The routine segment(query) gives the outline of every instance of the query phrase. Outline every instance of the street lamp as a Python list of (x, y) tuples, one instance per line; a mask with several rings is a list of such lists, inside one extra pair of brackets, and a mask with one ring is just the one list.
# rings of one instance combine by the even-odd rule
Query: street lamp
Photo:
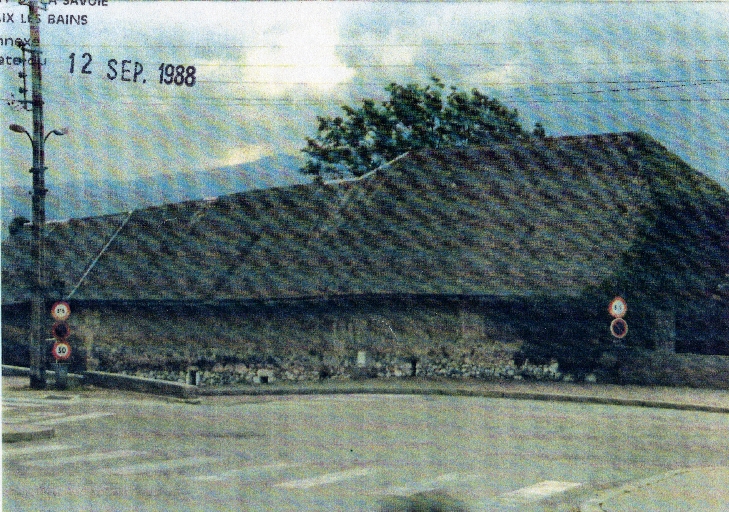
[(32, 288), (31, 311), (30, 366), (30, 386), (34, 389), (42, 389), (46, 387), (45, 370), (43, 362), (43, 342), (45, 338), (44, 321), (43, 323), (46, 295), (45, 260), (45, 196), (47, 192), (44, 183), (44, 144), (50, 135), (62, 136), (68, 133), (68, 129), (58, 130), (52, 130), (43, 137), (42, 120), (37, 123), (37, 117), (34, 121), (34, 137), (22, 125), (12, 124), (8, 128), (13, 132), (26, 134), (30, 140), (33, 148), (33, 165), (30, 171), (33, 176), (32, 207), (32, 237), (31, 256), (34, 272), (34, 280)]

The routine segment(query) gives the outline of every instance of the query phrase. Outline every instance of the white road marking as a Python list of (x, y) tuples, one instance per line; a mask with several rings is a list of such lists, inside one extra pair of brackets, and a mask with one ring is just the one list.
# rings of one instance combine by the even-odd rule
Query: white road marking
[(90, 413), (77, 415), (67, 416), (60, 418), (49, 420), (45, 420), (33, 423), (36, 425), (45, 426), (56, 425), (58, 424), (74, 422), (100, 418), (114, 415), (114, 413), (99, 412)]
[(52, 445), (31, 446), (27, 446), (19, 448), (7, 448), (3, 447), (3, 457), (9, 457), (29, 455), (46, 452), (69, 450), (76, 448), (74, 446), (58, 444), (50, 444)]
[(193, 480), (200, 481), (221, 481), (233, 478), (247, 476), (255, 475), (259, 473), (269, 473), (272, 471), (291, 467), (296, 465), (285, 463), (277, 463), (258, 466), (251, 466), (239, 469), (227, 471), (219, 474), (199, 475), (192, 477)]
[(373, 471), (367, 468), (361, 468), (326, 474), (311, 478), (287, 481), (276, 485), (276, 487), (282, 487), (292, 489), (304, 489), (331, 484), (341, 481), (368, 475)]
[(60, 396), (56, 397), (51, 395), (48, 397), (41, 398), (19, 397), (6, 397), (2, 399), (4, 405), (12, 405), (27, 406), (31, 407), (36, 406), (61, 405), (67, 404), (71, 402), (75, 402), (79, 400), (79, 395), (67, 396)]
[(39, 408), (42, 407), (48, 407), (49, 403), (46, 401), (31, 400), (13, 399), (7, 398), (9, 399), (3, 399), (3, 408), (18, 408), (22, 407), (26, 408), (35, 407)]
[(507, 500), (521, 502), (531, 502), (540, 500), (555, 494), (563, 492), (578, 487), (583, 484), (570, 482), (550, 481), (544, 481), (537, 484), (500, 495), (500, 498)]
[(210, 463), (216, 462), (220, 459), (212, 457), (189, 457), (187, 458), (167, 460), (156, 462), (146, 462), (122, 467), (110, 468), (107, 472), (118, 475), (128, 475), (148, 473), (161, 472), (192, 466), (204, 466)]
[(105, 460), (120, 458), (125, 458), (145, 455), (145, 452), (132, 451), (128, 450), (120, 450), (119, 451), (92, 453), (88, 453), (79, 455), (48, 459), (40, 459), (26, 462), (25, 465), (32, 467), (56, 467), (70, 464), (94, 462)]
[(65, 413), (58, 413), (37, 411), (32, 413), (27, 412), (21, 416), (11, 416), (3, 418), (3, 423), (11, 424), (26, 423), (30, 423), (37, 422), (46, 418), (56, 418), (60, 417), (65, 416)]

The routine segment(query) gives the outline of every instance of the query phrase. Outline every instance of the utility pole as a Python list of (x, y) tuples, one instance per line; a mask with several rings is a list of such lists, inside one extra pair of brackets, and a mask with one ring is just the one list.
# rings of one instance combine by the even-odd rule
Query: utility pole
[(31, 321), (32, 325), (30, 355), (30, 388), (35, 389), (42, 389), (46, 387), (43, 344), (46, 336), (43, 322), (46, 298), (45, 259), (45, 197), (47, 192), (44, 177), (45, 168), (42, 81), (39, 16), (38, 0), (30, 0), (23, 3), (29, 6), (32, 101), (33, 133), (33, 162), (31, 171), (33, 183), (32, 204), (32, 257), (34, 265), (35, 280), (32, 301)]
[[(35, 389), (43, 389), (47, 386), (44, 361), (44, 340), (46, 336), (44, 314), (46, 298), (45, 257), (45, 200), (46, 192), (44, 174), (45, 170), (43, 109), (40, 28), (39, 6), (37, 0), (19, 0), (20, 5), (27, 5), (29, 9), (31, 74), (32, 78), (32, 113), (33, 125), (31, 141), (33, 150), (33, 156), (31, 172), (33, 184), (32, 197), (32, 240), (31, 255), (34, 279), (32, 284), (30, 358), (30, 388)], [(26, 130), (17, 125), (11, 125), (11, 130), (25, 133), (30, 136)]]

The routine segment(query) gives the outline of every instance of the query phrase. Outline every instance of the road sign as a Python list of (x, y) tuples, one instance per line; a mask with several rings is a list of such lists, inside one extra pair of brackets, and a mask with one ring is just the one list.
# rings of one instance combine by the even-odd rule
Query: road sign
[(52, 332), (53, 336), (59, 341), (65, 341), (70, 334), (70, 329), (65, 322), (57, 322), (53, 325)]
[(610, 304), (608, 309), (610, 314), (616, 318), (622, 318), (627, 312), (627, 305), (626, 301), (622, 298), (618, 296), (613, 299)]
[(615, 318), (610, 325), (610, 330), (612, 335), (616, 338), (621, 339), (625, 337), (628, 331), (628, 327), (626, 321), (621, 318)]
[(58, 361), (65, 361), (70, 357), (71, 353), (71, 348), (70, 344), (64, 341), (59, 341), (53, 344), (52, 353), (53, 357)]
[(61, 322), (67, 320), (70, 315), (70, 307), (68, 303), (64, 301), (59, 301), (54, 303), (51, 309), (51, 314), (54, 320)]

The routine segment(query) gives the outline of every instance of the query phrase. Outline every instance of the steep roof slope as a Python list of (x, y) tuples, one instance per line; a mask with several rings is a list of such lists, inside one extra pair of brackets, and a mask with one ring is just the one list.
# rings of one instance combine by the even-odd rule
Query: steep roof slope
[[(729, 258), (729, 201), (728, 194), (643, 134), (613, 134), (540, 140), (515, 145), (427, 151), (408, 154), (359, 180), (252, 191), (209, 200), (166, 205), (119, 215), (77, 220), (55, 225), (49, 234), (52, 274), (66, 282), (74, 300), (178, 300), (275, 299), (367, 294), (428, 294), (508, 296), (539, 294), (577, 296), (584, 290), (632, 272), (631, 279), (639, 279), (651, 261), (671, 265), (651, 272), (715, 275)], [(3, 245), (3, 304), (28, 300), (28, 290), (22, 283), (20, 238)]]

